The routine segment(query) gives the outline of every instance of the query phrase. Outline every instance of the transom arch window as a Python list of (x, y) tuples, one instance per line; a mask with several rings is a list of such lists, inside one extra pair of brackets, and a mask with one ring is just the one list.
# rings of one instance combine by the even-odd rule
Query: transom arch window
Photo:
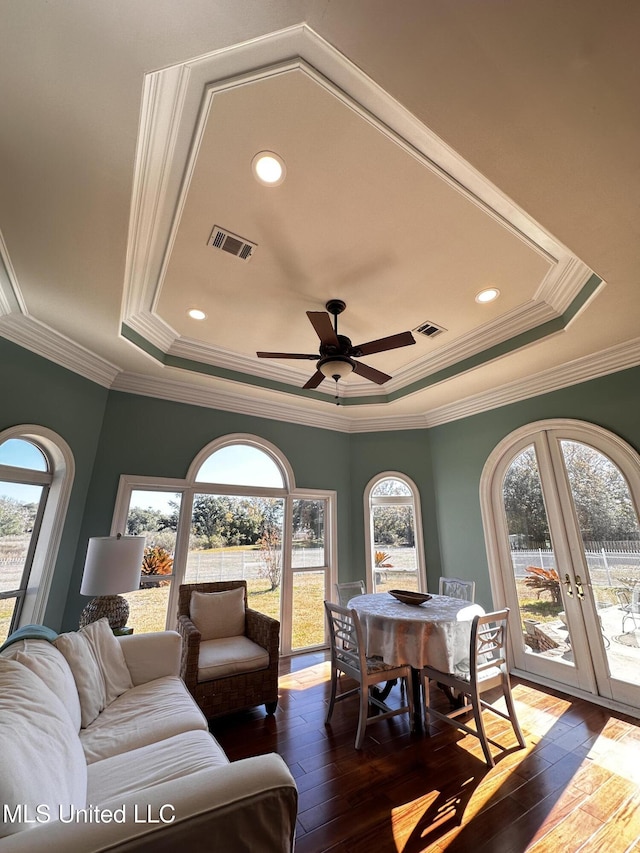
[(194, 482), (218, 483), (230, 486), (248, 486), (272, 489), (291, 489), (295, 488), (293, 471), (287, 459), (276, 446), (267, 441), (248, 434), (234, 434), (214, 440), (197, 454), (190, 467), (187, 476), (187, 481)]
[(74, 474), (73, 454), (63, 439), (51, 430), (35, 425), (22, 425), (0, 432), (0, 642), (21, 624), (43, 622), (44, 615)]
[(127, 595), (131, 610), (130, 624), (137, 632), (176, 627), (172, 616), (176, 612), (178, 584), (244, 578), (248, 584), (249, 606), (281, 620), (281, 649), (283, 653), (326, 645), (323, 603), (336, 579), (335, 491), (296, 489), (293, 468), (278, 447), (255, 435), (238, 433), (217, 438), (201, 449), (190, 464), (184, 480), (122, 475), (111, 531), (147, 536), (147, 553), (155, 565), (143, 570), (142, 589)]
[(414, 481), (406, 475), (398, 472), (388, 471), (376, 475), (366, 486), (364, 495), (366, 560), (367, 564), (367, 589), (373, 593), (398, 588), (422, 591), (426, 590), (426, 574), (419, 491)]

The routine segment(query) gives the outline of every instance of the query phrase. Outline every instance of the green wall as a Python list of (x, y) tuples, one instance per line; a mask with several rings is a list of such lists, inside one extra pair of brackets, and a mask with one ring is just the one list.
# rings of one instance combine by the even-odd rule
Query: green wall
[(120, 473), (183, 478), (193, 458), (206, 444), (218, 437), (233, 432), (251, 433), (273, 442), (290, 461), (298, 487), (336, 490), (338, 495), (338, 559), (341, 580), (364, 578), (364, 487), (375, 474), (392, 469), (409, 475), (420, 489), (429, 589), (436, 589), (439, 574), (460, 575), (476, 579), (478, 600), (487, 607), (492, 604), (479, 501), (480, 476), (488, 455), (507, 434), (526, 423), (546, 418), (567, 417), (593, 422), (615, 432), (640, 451), (640, 368), (635, 368), (431, 429), (354, 434), (341, 433), (117, 392), (109, 391), (0, 338), (0, 428), (32, 422), (54, 430), (70, 444), (76, 464), (76, 474), (45, 620), (55, 630), (74, 628), (86, 599), (78, 594), (88, 537), (109, 532)]
[(47, 427), (60, 435), (70, 446), (75, 462), (75, 476), (66, 520), (52, 582), (44, 622), (55, 630), (60, 630), (71, 577), (84, 510), (108, 394), (106, 389), (24, 349), (0, 338), (0, 430), (23, 424), (34, 424)]
[(120, 474), (184, 478), (195, 455), (206, 445), (218, 437), (231, 433), (249, 433), (268, 440), (281, 450), (293, 468), (296, 486), (302, 488), (332, 489), (337, 491), (338, 531), (338, 563), (341, 577), (349, 578), (351, 538), (350, 473), (350, 436), (341, 433), (129, 394), (110, 392), (99, 448), (94, 467), (64, 619), (65, 628), (69, 630), (77, 625), (79, 613), (87, 600), (79, 595), (86, 544), (90, 536), (108, 535)]
[(492, 607), (492, 601), (479, 500), (480, 479), (485, 462), (492, 451), (503, 438), (520, 426), (543, 419), (563, 417), (587, 421), (599, 425), (616, 433), (640, 452), (640, 368), (634, 368), (434, 428), (429, 431), (433, 470), (433, 487), (437, 496), (436, 513), (442, 563), (445, 574), (473, 578), (477, 581), (476, 598), (484, 607)]

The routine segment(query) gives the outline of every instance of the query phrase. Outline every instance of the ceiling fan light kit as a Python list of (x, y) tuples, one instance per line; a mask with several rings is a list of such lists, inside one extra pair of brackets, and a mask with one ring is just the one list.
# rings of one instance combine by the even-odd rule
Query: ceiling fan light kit
[[(355, 360), (360, 357), (415, 344), (412, 333), (408, 331), (378, 339), (354, 346), (348, 337), (338, 334), (338, 315), (346, 309), (346, 303), (338, 298), (326, 302), (326, 312), (306, 311), (307, 315), (320, 340), (319, 355), (303, 353), (257, 352), (259, 358), (280, 358), (317, 360), (315, 374), (303, 385), (303, 389), (316, 389), (326, 377), (337, 381), (354, 373), (380, 385), (388, 381), (392, 376)], [(333, 326), (331, 320), (329, 314), (333, 314)]]

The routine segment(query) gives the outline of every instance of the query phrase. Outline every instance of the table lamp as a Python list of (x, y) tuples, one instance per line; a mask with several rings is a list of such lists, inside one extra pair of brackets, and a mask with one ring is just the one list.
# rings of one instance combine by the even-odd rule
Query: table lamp
[(118, 534), (115, 536), (90, 538), (87, 551), (80, 593), (87, 596), (97, 596), (83, 609), (80, 620), (80, 628), (101, 618), (107, 617), (112, 630), (125, 628), (129, 615), (129, 603), (119, 594), (139, 589), (142, 563), (144, 554), (145, 536), (125, 536)]

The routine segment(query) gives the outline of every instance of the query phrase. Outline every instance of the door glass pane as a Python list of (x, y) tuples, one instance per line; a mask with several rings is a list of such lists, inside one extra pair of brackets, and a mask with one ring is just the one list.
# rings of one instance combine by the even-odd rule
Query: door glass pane
[[(509, 466), (503, 482), (503, 499), (509, 537), (512, 566), (521, 619), (522, 641), (526, 652), (572, 664), (573, 656), (570, 637), (566, 622), (556, 560), (551, 539), (543, 497), (535, 448), (533, 444), (520, 453)], [(515, 638), (515, 627), (511, 627)]]
[(188, 583), (240, 579), (246, 579), (250, 607), (280, 620), (280, 598), (282, 563), (282, 533), (284, 502), (281, 498), (244, 497), (206, 494), (195, 494), (193, 505), (190, 543), (184, 583)]
[(296, 499), (293, 503), (292, 568), (320, 567), (326, 565), (324, 531), (325, 502), (312, 500)]
[(292, 650), (298, 650), (311, 646), (320, 645), (325, 642), (324, 602), (325, 594), (325, 574), (324, 570), (315, 571), (293, 572), (293, 579)]
[(605, 455), (589, 446), (575, 441), (564, 440), (560, 442), (569, 481), (589, 574), (593, 596), (597, 612), (597, 617), (611, 677), (640, 685), (640, 527), (627, 482), (617, 466)]
[(133, 490), (127, 520), (126, 534), (146, 537), (140, 589), (124, 595), (130, 606), (129, 627), (133, 627), (135, 634), (164, 630), (167, 623), (167, 610), (170, 586), (173, 576), (173, 566), (175, 551), (177, 522), (179, 514), (181, 495), (172, 492), (148, 490)]
[(415, 541), (415, 527), (413, 506), (400, 504), (372, 505), (372, 513), (374, 548), (374, 592), (381, 592), (396, 588), (415, 591), (419, 590), (418, 581), (418, 566)]

